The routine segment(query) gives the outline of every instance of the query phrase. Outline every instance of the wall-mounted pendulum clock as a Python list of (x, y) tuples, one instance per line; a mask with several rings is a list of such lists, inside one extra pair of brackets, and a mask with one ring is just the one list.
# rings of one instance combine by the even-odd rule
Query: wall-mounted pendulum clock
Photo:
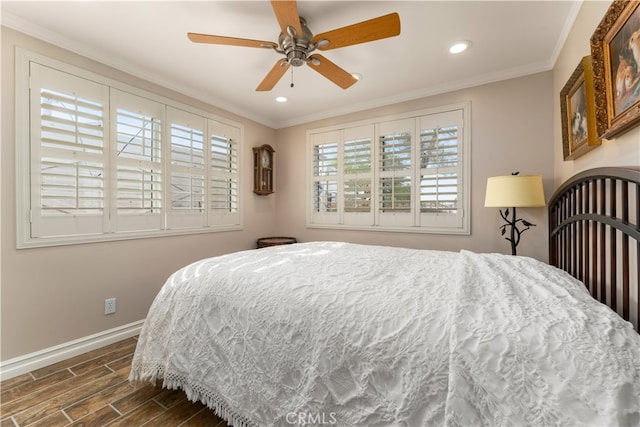
[(269, 144), (265, 144), (259, 147), (253, 147), (254, 188), (254, 193), (261, 195), (267, 195), (274, 192), (273, 182), (274, 166), (274, 150)]

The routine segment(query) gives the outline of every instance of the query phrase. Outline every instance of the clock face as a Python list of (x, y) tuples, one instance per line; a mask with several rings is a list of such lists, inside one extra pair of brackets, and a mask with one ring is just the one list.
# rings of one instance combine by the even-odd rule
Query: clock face
[(267, 168), (271, 167), (271, 156), (269, 152), (267, 151), (262, 151), (261, 160), (261, 162), (262, 166)]

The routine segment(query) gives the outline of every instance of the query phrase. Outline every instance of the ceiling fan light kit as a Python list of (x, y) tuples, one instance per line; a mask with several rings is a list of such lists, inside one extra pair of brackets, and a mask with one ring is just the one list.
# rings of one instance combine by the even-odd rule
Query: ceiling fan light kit
[(396, 36), (400, 34), (400, 21), (397, 13), (393, 13), (323, 33), (314, 36), (308, 27), (305, 19), (298, 15), (297, 1), (286, 1), (272, 0), (271, 4), (281, 29), (277, 44), (273, 42), (194, 33), (188, 33), (188, 37), (192, 42), (272, 49), (286, 57), (279, 59), (255, 90), (260, 91), (269, 91), (275, 86), (290, 66), (299, 67), (305, 64), (343, 89), (352, 86), (358, 79), (320, 54), (311, 54), (316, 50), (329, 50)]

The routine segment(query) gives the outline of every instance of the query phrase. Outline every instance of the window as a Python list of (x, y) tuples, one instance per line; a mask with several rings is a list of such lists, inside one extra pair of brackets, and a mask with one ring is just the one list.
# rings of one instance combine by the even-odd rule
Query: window
[(18, 247), (38, 246), (233, 229), (240, 229), (238, 147), (242, 130), (240, 126), (195, 109), (23, 50), (18, 50), (17, 103), (18, 118), (17, 141), (18, 163)]
[(470, 111), (469, 103), (446, 107), (329, 128), (308, 131), (310, 195), (307, 223), (308, 227), (325, 227), (373, 230), (469, 234), (469, 228), (469, 154), (470, 148), (468, 118)]

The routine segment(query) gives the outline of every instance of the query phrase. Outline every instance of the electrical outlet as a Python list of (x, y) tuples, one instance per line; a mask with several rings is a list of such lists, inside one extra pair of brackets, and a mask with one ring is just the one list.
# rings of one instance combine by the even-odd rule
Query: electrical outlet
[(105, 299), (104, 304), (104, 313), (105, 315), (112, 314), (116, 312), (116, 298), (108, 298), (110, 299)]

